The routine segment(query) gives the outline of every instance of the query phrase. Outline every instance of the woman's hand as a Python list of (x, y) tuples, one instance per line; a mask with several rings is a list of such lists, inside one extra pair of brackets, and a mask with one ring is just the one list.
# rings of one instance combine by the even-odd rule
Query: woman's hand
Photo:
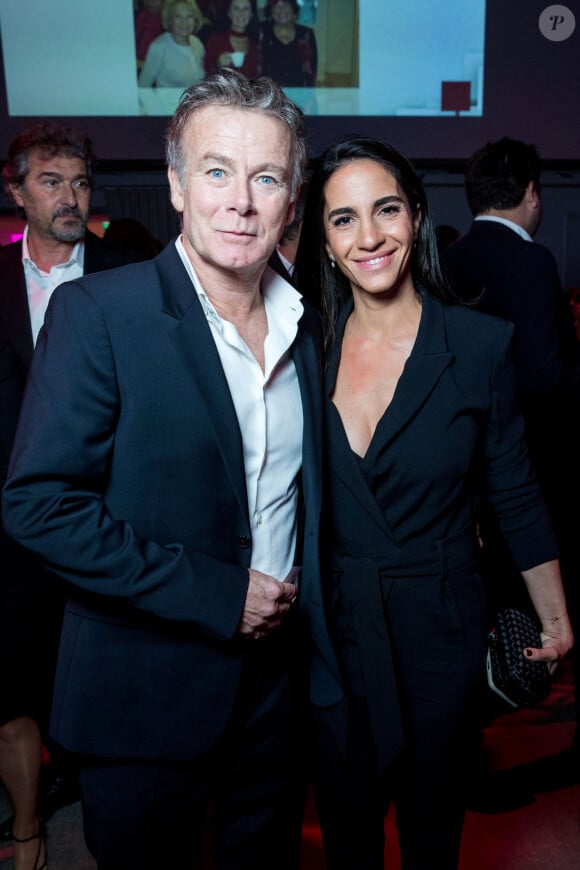
[(542, 648), (526, 648), (523, 652), (526, 658), (532, 661), (547, 661), (550, 673), (553, 674), (559, 662), (572, 647), (574, 640), (566, 605), (558, 560), (552, 560), (521, 572), (542, 627), (541, 634)]
[(542, 648), (526, 648), (523, 653), (527, 659), (533, 661), (547, 661), (550, 674), (554, 673), (559, 663), (573, 646), (574, 639), (568, 615), (564, 613), (555, 617), (543, 620), (542, 629), (540, 636), (542, 641)]

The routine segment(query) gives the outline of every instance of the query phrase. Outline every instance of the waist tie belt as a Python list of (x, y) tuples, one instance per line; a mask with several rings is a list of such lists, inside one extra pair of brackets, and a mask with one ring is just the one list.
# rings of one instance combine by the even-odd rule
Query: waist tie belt
[(443, 586), (448, 573), (477, 557), (479, 546), (475, 529), (470, 529), (454, 537), (434, 542), (428, 546), (394, 551), (384, 559), (356, 558), (335, 554), (332, 565), (334, 577), (352, 607), (353, 626), (360, 655), (360, 661), (369, 716), (380, 771), (383, 775), (403, 751), (405, 741), (403, 719), (398, 701), (398, 689), (390, 640), (385, 627), (381, 582), (388, 579), (420, 576), (439, 577)]

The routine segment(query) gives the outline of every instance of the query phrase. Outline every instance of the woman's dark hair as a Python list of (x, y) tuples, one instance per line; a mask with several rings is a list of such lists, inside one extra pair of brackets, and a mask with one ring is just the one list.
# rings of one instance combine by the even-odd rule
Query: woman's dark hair
[[(294, 12), (297, 17), (300, 13), (300, 6), (297, 0), (285, 0), (285, 2), (288, 2), (290, 6), (292, 6)], [(267, 16), (271, 19), (271, 11), (272, 7), (276, 5), (279, 0), (271, 0), (267, 5), (266, 12)]]
[(454, 301), (441, 271), (435, 235), (427, 198), (422, 182), (409, 161), (391, 146), (377, 139), (359, 136), (349, 136), (328, 147), (316, 163), (310, 184), (295, 266), (295, 279), (299, 290), (308, 300), (319, 304), (325, 321), (327, 345), (333, 341), (335, 326), (341, 306), (351, 295), (350, 283), (338, 268), (332, 268), (326, 250), (327, 239), (324, 228), (325, 188), (330, 177), (343, 165), (360, 160), (372, 160), (383, 166), (396, 180), (407, 199), (412, 213), (420, 210), (421, 220), (411, 259), (411, 272), (415, 284), (443, 301)]

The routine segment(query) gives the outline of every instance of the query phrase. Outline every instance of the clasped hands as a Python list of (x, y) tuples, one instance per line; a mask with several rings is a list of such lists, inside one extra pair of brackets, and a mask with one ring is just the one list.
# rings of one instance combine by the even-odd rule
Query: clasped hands
[(238, 633), (247, 639), (261, 639), (269, 636), (279, 628), (284, 618), (290, 609), (297, 595), (297, 588), (292, 581), (297, 575), (297, 569), (293, 569), (284, 581), (279, 581), (272, 577), (254, 569), (249, 569), (249, 583), (244, 607), (238, 629)]

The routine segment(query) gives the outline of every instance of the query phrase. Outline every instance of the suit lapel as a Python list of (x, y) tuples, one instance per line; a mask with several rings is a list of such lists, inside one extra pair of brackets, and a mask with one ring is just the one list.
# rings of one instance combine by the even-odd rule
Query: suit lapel
[[(170, 337), (209, 413), (223, 460), (237, 500), (244, 516), (248, 517), (248, 508), (241, 433), (227, 381), (211, 331), (193, 285), (175, 249), (171, 243), (155, 261), (160, 275), (163, 295), (163, 315), (170, 320)], [(190, 401), (198, 401), (193, 394)], [(185, 395), (182, 401), (188, 401)]]
[(321, 342), (317, 343), (316, 337), (309, 331), (306, 314), (300, 324), (296, 338), (291, 350), (300, 386), (303, 411), (303, 460), (302, 469), (305, 498), (309, 500), (316, 495), (316, 503), (308, 506), (317, 513), (320, 509), (322, 454), (322, 373)]
[(453, 360), (453, 355), (447, 349), (446, 335), (443, 305), (426, 293), (422, 298), (423, 308), (419, 329), (413, 350), (407, 361), (390, 405), (377, 427), (377, 431), (369, 447), (368, 460), (372, 463), (377, 452), (385, 449), (405, 428), (417, 414), (437, 384), (441, 376)]
[(1, 331), (3, 335), (10, 336), (10, 340), (19, 356), (29, 365), (31, 360), (34, 349), (24, 270), (22, 263), (22, 243), (18, 242), (8, 247), (0, 253), (0, 261), (2, 265), (2, 272), (1, 276), (2, 288), (0, 305)]

